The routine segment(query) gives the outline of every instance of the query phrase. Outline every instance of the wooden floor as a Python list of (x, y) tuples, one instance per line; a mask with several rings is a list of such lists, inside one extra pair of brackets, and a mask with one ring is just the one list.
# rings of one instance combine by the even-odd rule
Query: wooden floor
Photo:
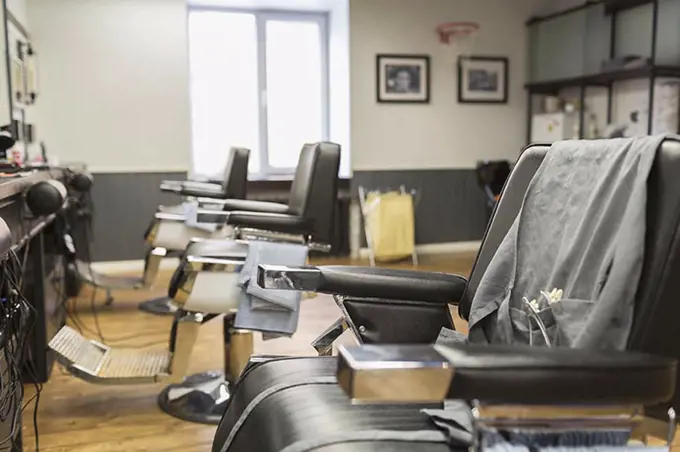
[[(165, 385), (115, 386), (100, 386), (89, 384), (65, 374), (59, 367), (55, 366), (50, 381), (45, 385), (40, 399), (38, 419), (40, 451), (104, 452), (115, 451), (160, 451), (205, 452), (210, 450), (215, 427), (181, 421), (164, 414), (156, 405), (156, 396)], [(151, 292), (117, 292), (112, 308), (100, 312), (99, 321), (104, 338), (110, 346), (155, 349), (167, 348), (171, 318), (154, 316), (137, 311), (137, 302), (164, 294), (169, 273), (158, 284), (159, 289)], [(329, 296), (319, 296), (303, 301), (298, 333), (292, 338), (256, 343), (256, 352), (305, 356), (314, 356), (314, 351), (309, 345), (310, 341), (338, 317), (338, 309)], [(197, 347), (192, 356), (191, 373), (221, 368), (223, 359), (221, 346), (221, 322), (216, 320), (201, 327)], [(419, 268), (467, 275), (471, 268), (474, 256), (470, 255), (424, 257)], [(79, 300), (80, 319), (91, 331), (88, 336), (96, 340), (94, 319), (89, 310), (92, 292), (84, 291)], [(24, 410), (23, 425), (24, 451), (34, 450), (33, 405)], [(651, 423), (649, 428), (661, 433), (663, 425)], [(100, 307), (104, 297), (100, 292), (95, 300)], [(27, 386), (27, 400), (34, 391)], [(457, 326), (465, 330), (464, 322), (457, 321)], [(332, 263), (347, 264), (347, 261), (331, 260)], [(411, 264), (400, 264), (407, 268)]]

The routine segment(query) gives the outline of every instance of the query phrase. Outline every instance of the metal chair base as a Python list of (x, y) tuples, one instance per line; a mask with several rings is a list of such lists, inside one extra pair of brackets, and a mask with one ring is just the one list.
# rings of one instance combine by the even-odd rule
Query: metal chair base
[(225, 378), (223, 372), (215, 371), (195, 374), (188, 377), (181, 383), (168, 385), (158, 396), (158, 405), (165, 413), (182, 420), (203, 424), (218, 425), (225, 411), (231, 398), (231, 385)]
[(141, 302), (138, 306), (139, 309), (147, 313), (162, 316), (173, 315), (177, 311), (177, 307), (172, 301), (169, 297), (160, 297)]

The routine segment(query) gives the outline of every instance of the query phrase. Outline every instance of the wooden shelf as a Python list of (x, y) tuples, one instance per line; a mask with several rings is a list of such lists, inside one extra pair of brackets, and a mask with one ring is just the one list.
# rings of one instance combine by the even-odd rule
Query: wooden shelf
[(560, 89), (572, 87), (602, 86), (606, 87), (617, 81), (654, 77), (675, 77), (680, 78), (680, 66), (643, 66), (639, 67), (616, 70), (590, 75), (569, 78), (527, 83), (525, 87), (531, 94), (556, 94)]

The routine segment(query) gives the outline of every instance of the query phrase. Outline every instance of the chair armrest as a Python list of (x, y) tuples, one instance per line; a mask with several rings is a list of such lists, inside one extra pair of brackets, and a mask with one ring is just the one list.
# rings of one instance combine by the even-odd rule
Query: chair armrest
[(483, 403), (530, 405), (652, 405), (668, 401), (674, 393), (677, 360), (631, 352), (582, 350), (557, 348), (460, 344), (456, 346), (368, 345), (357, 347), (340, 347), (337, 376), (339, 384), (352, 399), (365, 402), (404, 403), (440, 402), (446, 399), (478, 400)]
[(210, 198), (220, 198), (224, 196), (224, 189), (222, 185), (205, 182), (191, 181), (163, 181), (160, 186), (161, 191), (174, 193), (186, 196)]
[(226, 224), (234, 227), (247, 228), (290, 234), (308, 235), (313, 233), (313, 221), (310, 219), (294, 215), (260, 212), (232, 211), (227, 218)]
[(321, 271), (318, 267), (308, 266), (293, 267), (277, 265), (259, 265), (258, 268), (257, 282), (259, 286), (265, 289), (288, 290), (292, 290), (316, 292), (318, 290), (321, 277)]
[(162, 181), (160, 185), (160, 190), (163, 192), (177, 193), (178, 194), (180, 193), (182, 189), (182, 185), (183, 181), (175, 181), (165, 180), (167, 181)]
[(415, 301), (440, 304), (456, 303), (460, 300), (467, 285), (466, 278), (457, 275), (429, 272), (381, 268), (345, 266), (293, 267), (260, 265), (258, 269), (258, 285), (267, 289), (303, 290), (355, 297)]
[[(257, 285), (266, 289), (289, 290), (300, 290), (340, 295), (336, 299), (341, 306), (344, 319), (355, 336), (364, 343), (419, 344), (429, 344), (436, 340), (442, 327), (454, 328), (448, 304), (458, 302), (466, 286), (466, 280), (455, 275), (362, 267), (310, 266), (294, 267), (267, 265), (258, 265)], [(322, 334), (319, 342), (333, 341)]]
[(237, 211), (260, 212), (286, 214), (288, 211), (288, 207), (286, 204), (267, 202), (249, 200), (233, 199), (224, 199), (198, 198), (199, 206), (210, 205), (218, 205), (225, 211)]

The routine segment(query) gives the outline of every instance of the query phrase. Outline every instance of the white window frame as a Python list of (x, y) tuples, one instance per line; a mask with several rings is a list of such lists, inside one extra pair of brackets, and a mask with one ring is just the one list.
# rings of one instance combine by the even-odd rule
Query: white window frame
[[(329, 67), (329, 41), (328, 14), (324, 12), (316, 12), (277, 10), (260, 10), (205, 6), (189, 6), (189, 14), (196, 12), (235, 13), (254, 15), (256, 21), (257, 43), (258, 99), (259, 125), (259, 151), (260, 165), (258, 172), (249, 174), (253, 178), (266, 178), (270, 176), (288, 176), (294, 174), (296, 161), (291, 167), (279, 168), (271, 166), (269, 162), (268, 129), (267, 80), (266, 54), (267, 50), (266, 39), (266, 25), (269, 20), (299, 22), (313, 22), (318, 24), (320, 34), (321, 52), (322, 91), (321, 95), (322, 107), (322, 140), (328, 141), (330, 133), (330, 108), (329, 85), (330, 76)], [(219, 48), (214, 51), (219, 53)], [(304, 143), (300, 143), (300, 148)]]

